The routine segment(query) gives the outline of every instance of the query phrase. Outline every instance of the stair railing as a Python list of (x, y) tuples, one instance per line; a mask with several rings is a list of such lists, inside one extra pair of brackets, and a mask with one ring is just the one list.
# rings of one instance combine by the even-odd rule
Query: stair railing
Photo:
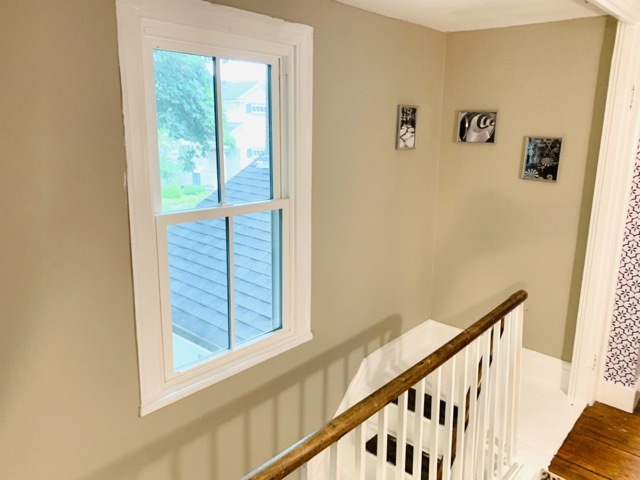
[[(246, 476), (243, 480), (264, 480), (281, 479), (300, 468), (302, 478), (340, 480), (344, 471), (350, 471), (349, 478), (364, 479), (402, 478), (449, 480), (485, 480), (502, 479), (515, 469), (516, 446), (518, 431), (520, 354), (522, 342), (523, 303), (529, 295), (521, 289), (475, 323), (428, 356), (332, 420), (321, 429), (311, 434)], [(314, 468), (310, 470), (309, 462), (322, 453), (324, 460), (316, 458)], [(394, 424), (394, 436), (389, 433), (389, 423)]]

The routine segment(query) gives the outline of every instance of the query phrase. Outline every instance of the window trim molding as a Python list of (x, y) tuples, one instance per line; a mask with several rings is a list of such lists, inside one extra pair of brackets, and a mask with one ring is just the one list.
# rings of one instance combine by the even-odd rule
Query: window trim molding
[[(310, 27), (199, 0), (116, 0), (127, 164), (127, 172), (136, 326), (140, 388), (140, 416), (147, 414), (312, 339), (310, 327), (311, 243), (312, 62), (313, 31)], [(283, 265), (283, 319), (288, 318), (287, 326), (264, 339), (217, 358), (215, 370), (197, 367), (182, 373), (176, 378), (167, 378), (163, 362), (158, 361), (158, 354), (164, 352), (162, 335), (157, 247), (148, 248), (156, 243), (156, 229), (150, 157), (149, 134), (155, 124), (146, 105), (149, 88), (145, 64), (145, 51), (149, 35), (164, 24), (174, 31), (199, 29), (210, 35), (234, 35), (264, 42), (269, 46), (278, 46), (282, 60), (281, 85), (282, 124), (281, 147), (284, 162), (282, 192), (289, 215), (283, 215), (283, 248), (288, 250), (290, 261)], [(140, 206), (140, 199), (153, 200)]]

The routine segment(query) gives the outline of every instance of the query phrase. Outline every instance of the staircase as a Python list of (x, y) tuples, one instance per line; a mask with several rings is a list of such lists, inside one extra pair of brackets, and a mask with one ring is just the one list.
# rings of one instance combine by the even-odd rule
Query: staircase
[[(411, 428), (405, 447), (404, 472), (413, 476), (413, 471), (416, 466), (421, 473), (416, 477), (422, 480), (429, 480), (430, 453), (424, 449), (429, 445), (428, 437), (424, 437), (420, 450), (420, 459), (414, 461), (414, 453), (416, 449), (413, 443), (416, 436)], [(387, 434), (386, 447), (386, 459), (394, 468), (398, 466), (397, 458), (398, 444), (397, 438), (392, 434)], [(415, 424), (417, 392), (415, 388), (411, 388), (407, 393), (407, 400), (406, 411), (410, 420), (415, 419), (408, 424)], [(423, 400), (422, 416), (426, 427), (431, 421), (433, 396), (425, 392)], [(374, 457), (377, 457), (378, 451), (379, 436), (377, 433), (365, 443), (366, 451)], [(455, 461), (456, 433), (455, 434), (458, 417), (458, 407), (453, 405), (453, 437), (451, 457), (453, 462)], [(444, 400), (440, 400), (438, 427), (444, 427), (446, 419), (446, 410), (450, 408)], [(436, 468), (438, 480), (442, 479), (442, 455), (438, 455)], [(395, 398), (391, 403), (398, 409), (399, 398)], [(397, 425), (390, 425), (391, 432), (397, 430)], [(392, 411), (391, 418), (395, 418)]]
[[(447, 391), (451, 391), (453, 379), (447, 378), (441, 381), (438, 405), (434, 405), (432, 391), (434, 391), (433, 379), (426, 379), (423, 386), (423, 393), (419, 394), (416, 387), (412, 387), (402, 396), (393, 399), (382, 412), (387, 419), (369, 418), (364, 424), (366, 456), (364, 470), (366, 479), (375, 478), (380, 470), (385, 470), (386, 478), (396, 478), (398, 470), (407, 474), (405, 478), (430, 479), (455, 478), (461, 467), (457, 464), (459, 403), (463, 404), (464, 424), (460, 426), (462, 433), (467, 433), (469, 425), (472, 391), (475, 391), (475, 407), (482, 392), (484, 356), (480, 355), (477, 364), (475, 386), (465, 384), (466, 392), (462, 402), (455, 403), (448, 400)], [(418, 361), (416, 356), (427, 351), (432, 351), (455, 336), (460, 330), (429, 320), (366, 358), (354, 378), (336, 415), (342, 412), (375, 390), (386, 377), (394, 377), (401, 373), (406, 366)], [(321, 453), (319, 457), (320, 465), (311, 461), (315, 468), (310, 469), (309, 478), (318, 479), (331, 478)], [(354, 436), (347, 436), (342, 442), (342, 457), (350, 457), (356, 449)], [(485, 368), (491, 369), (493, 362), (494, 342), (494, 329), (488, 333), (488, 361)], [(353, 466), (347, 461), (342, 461), (340, 469), (344, 477), (349, 478)], [(502, 319), (495, 330), (495, 335), (501, 340), (506, 327)], [(429, 339), (429, 342), (419, 341), (414, 349), (409, 346), (416, 343), (414, 339)], [(434, 449), (432, 437), (441, 438)], [(382, 466), (381, 458), (385, 459), (387, 465)], [(432, 466), (431, 462), (435, 457), (437, 463)], [(387, 434), (379, 434), (380, 430), (386, 430)], [(433, 417), (438, 418), (437, 423), (431, 421)], [(458, 375), (464, 373), (458, 368)]]
[(519, 357), (521, 349), (523, 302), (527, 293), (521, 291), (513, 295), (491, 312), (463, 332), (429, 321), (384, 346), (364, 360), (349, 387), (334, 419), (326, 427), (311, 435), (245, 478), (254, 480), (283, 478), (299, 467), (303, 479), (325, 480), (329, 479), (512, 480), (519, 466), (515, 463), (519, 393)]
[[(386, 461), (395, 468), (388, 469), (394, 471), (397, 466), (397, 439), (388, 433), (386, 441)], [(426, 451), (421, 451), (421, 457), (418, 461), (420, 474), (417, 476), (422, 480), (427, 480), (429, 477), (430, 456)], [(414, 462), (414, 446), (410, 444), (405, 444), (404, 472), (413, 476)], [(366, 451), (377, 457), (379, 439), (377, 434), (366, 443)], [(437, 459), (438, 464), (436, 468), (438, 473), (437, 478), (442, 479), (442, 458)]]

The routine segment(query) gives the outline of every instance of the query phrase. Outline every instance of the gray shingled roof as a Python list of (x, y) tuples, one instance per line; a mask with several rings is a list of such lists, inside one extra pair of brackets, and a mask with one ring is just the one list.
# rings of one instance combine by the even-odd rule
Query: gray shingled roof
[[(175, 333), (211, 351), (229, 348), (228, 334), (227, 253), (225, 219), (215, 219), (169, 226), (167, 233), (168, 240), (170, 287), (173, 328)], [(271, 213), (261, 213), (234, 218), (234, 272), (236, 331), (236, 342), (241, 343), (273, 330), (272, 317), (272, 254)], [(231, 203), (246, 203), (271, 198), (270, 168), (262, 168), (260, 161), (256, 160), (240, 172), (226, 184), (226, 200)], [(217, 191), (199, 205), (209, 207), (217, 205)]]

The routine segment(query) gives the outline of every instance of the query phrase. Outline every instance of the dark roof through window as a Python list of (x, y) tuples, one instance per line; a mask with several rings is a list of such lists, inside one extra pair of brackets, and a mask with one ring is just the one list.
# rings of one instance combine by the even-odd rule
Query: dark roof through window
[[(225, 219), (217, 219), (173, 225), (168, 228), (169, 271), (173, 329), (175, 333), (211, 351), (228, 348), (227, 256)], [(236, 342), (240, 343), (273, 330), (272, 317), (272, 248), (271, 215), (268, 211), (234, 218), (234, 274), (236, 314)], [(229, 203), (247, 203), (270, 197), (270, 168), (262, 168), (261, 160), (256, 160), (241, 171), (226, 184), (226, 196)], [(200, 206), (211, 207), (217, 205), (217, 191), (202, 202)]]

